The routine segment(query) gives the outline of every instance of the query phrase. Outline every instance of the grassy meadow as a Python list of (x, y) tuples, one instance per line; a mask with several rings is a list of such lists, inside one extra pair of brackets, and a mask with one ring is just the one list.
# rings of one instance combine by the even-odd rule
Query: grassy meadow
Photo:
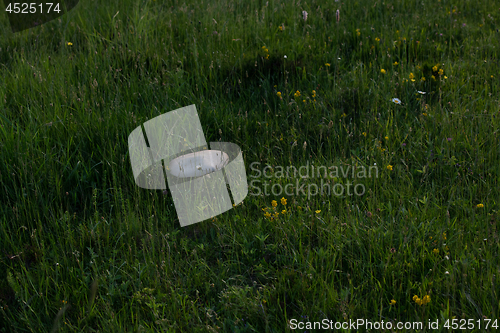
[[(372, 332), (416, 332), (416, 328), (396, 329), (397, 322), (425, 323), (439, 321), (439, 331), (457, 331), (452, 322), (472, 332), (491, 331), (500, 324), (500, 261), (499, 254), (500, 198), (500, 6), (495, 0), (308, 1), (191, 0), (81, 1), (75, 9), (55, 21), (13, 35), (5, 13), (0, 16), (0, 332), (261, 332), (322, 331), (293, 324), (328, 320), (341, 323), (360, 319), (393, 324)], [(242, 148), (250, 191), (243, 203), (210, 220), (180, 228), (172, 197), (160, 190), (145, 190), (135, 185), (128, 150), (128, 134), (139, 125), (159, 115), (195, 103), (207, 142), (232, 142)], [(326, 166), (328, 177), (279, 176), (280, 167)], [(313, 190), (327, 184), (338, 192), (299, 191), (300, 186)], [(343, 332), (368, 331), (365, 326)], [(372, 168), (371, 176), (357, 173)]]

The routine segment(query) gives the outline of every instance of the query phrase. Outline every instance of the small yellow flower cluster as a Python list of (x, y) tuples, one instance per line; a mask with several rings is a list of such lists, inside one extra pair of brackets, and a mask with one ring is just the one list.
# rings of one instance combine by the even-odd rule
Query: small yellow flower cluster
[(312, 97), (315, 98), (316, 96), (316, 91), (314, 90), (312, 90)]
[(266, 46), (262, 46), (263, 51), (266, 53), (265, 59), (269, 59), (269, 51), (267, 47)]
[(479, 208), (484, 208), (484, 206), (481, 202), (479, 205), (478, 203), (476, 207)]
[(281, 100), (282, 98), (282, 93), (278, 91), (277, 94), (277, 95)]
[(411, 81), (411, 82), (415, 82), (415, 78), (414, 80), (415, 77), (413, 73), (410, 73), (409, 77)]
[(382, 141), (378, 141), (378, 149), (382, 152), (383, 152), (387, 149), (386, 148), (382, 148)]
[[(274, 213), (272, 213), (268, 211), (268, 207), (261, 209), (265, 212), (264, 215), (265, 217), (269, 219), (277, 219), (280, 213), (277, 212), (277, 206), (278, 204), (276, 200), (272, 200), (271, 203)], [(286, 200), (283, 196), (280, 201), (283, 206), (286, 206), (287, 202), (287, 198)], [(287, 213), (287, 210), (285, 209), (284, 208), (281, 212), (283, 215)]]
[(294, 97), (300, 97), (301, 95), (300, 91), (298, 90), (294, 93)]
[(393, 170), (393, 166), (392, 165), (388, 165), (387, 168), (390, 172), (391, 171)]
[(360, 36), (361, 32), (360, 34), (360, 29), (356, 29), (356, 35), (359, 36)]
[(284, 30), (284, 23), (281, 23), (283, 24), (279, 26), (279, 30), (282, 31)]
[(387, 74), (386, 73), (385, 69), (381, 69), (381, 73), (383, 74)]
[(391, 305), (395, 305), (396, 303), (397, 302), (393, 299), (391, 299), (390, 304)]
[(330, 67), (330, 63), (325, 63), (326, 68), (327, 67)]
[(433, 251), (434, 254), (439, 254), (439, 251), (436, 247)]
[(424, 305), (430, 302), (431, 300), (430, 296), (429, 295), (425, 295), (422, 299), (420, 298), (416, 295), (414, 295), (412, 299), (419, 305)]
[[(432, 71), (433, 71), (435, 75), (436, 71), (439, 76), (443, 76), (444, 72), (445, 71), (441, 68), (438, 69), (439, 65), (440, 64), (436, 64), (436, 65), (432, 67)], [(435, 80), (436, 80), (436, 76), (434, 75), (432, 75), (432, 79)]]
[(380, 40), (380, 38), (376, 37), (375, 40), (377, 42), (381, 41)]

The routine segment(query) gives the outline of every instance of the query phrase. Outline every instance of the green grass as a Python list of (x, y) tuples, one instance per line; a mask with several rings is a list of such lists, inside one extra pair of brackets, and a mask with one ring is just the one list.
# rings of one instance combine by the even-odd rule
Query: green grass
[[(446, 319), (475, 319), (475, 331), (479, 331), (477, 320), (484, 318), (500, 321), (499, 247), (500, 171), (499, 34), (500, 10), (496, 1), (313, 1), (84, 1), (61, 19), (12, 35), (6, 15), (0, 15), (0, 332), (161, 332), (289, 332), (288, 321), (354, 320), (408, 322), (440, 320), (441, 332)], [(181, 229), (171, 197), (135, 186), (127, 146), (128, 133), (144, 122), (166, 112), (192, 104), (196, 105), (207, 142), (220, 140), (238, 144), (243, 151), (248, 179), (283, 187), (299, 179), (255, 177), (251, 163), (273, 166), (272, 174), (282, 166), (378, 166), (378, 178), (336, 177), (329, 184), (363, 184), (365, 195), (248, 195), (242, 204), (213, 219)], [(411, 298), (430, 295), (431, 302), (420, 306)], [(318, 177), (299, 180), (307, 187), (321, 182)], [(264, 213), (277, 211), (278, 218), (267, 218)], [(308, 11), (307, 21), (302, 20), (302, 10)], [(340, 8), (340, 23), (334, 16)], [(399, 97), (401, 106), (390, 101)]]

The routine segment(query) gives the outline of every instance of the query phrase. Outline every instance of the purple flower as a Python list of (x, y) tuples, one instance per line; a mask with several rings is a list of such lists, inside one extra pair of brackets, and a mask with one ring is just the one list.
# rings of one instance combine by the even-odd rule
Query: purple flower
[(464, 23), (463, 22), (462, 27), (465, 27), (466, 25), (466, 23)]
[(452, 138), (447, 138), (447, 141), (452, 141)]
[(402, 146), (406, 146), (406, 143), (402, 143)]

